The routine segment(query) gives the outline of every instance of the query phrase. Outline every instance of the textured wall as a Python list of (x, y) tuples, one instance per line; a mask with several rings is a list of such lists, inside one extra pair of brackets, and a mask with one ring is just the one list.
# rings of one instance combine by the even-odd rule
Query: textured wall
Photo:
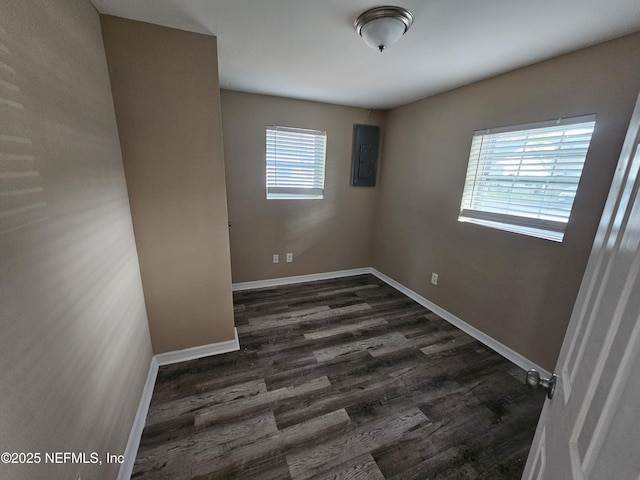
[[(229, 211), (233, 281), (242, 282), (371, 266), (372, 231), (377, 187), (350, 187), (352, 137), (354, 124), (383, 125), (384, 114), (377, 111), (222, 90), (221, 94)], [(265, 185), (265, 128), (269, 125), (287, 126), (327, 131), (327, 156), (324, 200), (266, 200)], [(285, 255), (288, 251), (294, 254), (294, 263), (285, 263)], [(280, 254), (280, 264), (272, 264), (272, 254)]]
[(40, 465), (15, 465), (0, 463), (0, 479), (75, 479), (79, 472), (83, 478), (106, 479), (116, 477), (119, 465), (46, 464), (45, 452), (98, 453), (103, 461), (105, 453), (123, 454), (147, 374), (152, 353), (114, 110), (98, 15), (88, 0), (28, 1), (0, 0), (0, 452), (40, 452)]
[(129, 194), (145, 298), (154, 352), (159, 353), (234, 339), (228, 228), (217, 62), (216, 38), (110, 16), (101, 16), (103, 32)]
[[(640, 33), (567, 55), (395, 109), (389, 113), (380, 183), (380, 199), (375, 233), (374, 266), (380, 270), (545, 368), (553, 369), (576, 296), (640, 84)], [(472, 135), (475, 130), (592, 113), (597, 114), (597, 123), (569, 224), (562, 244), (500, 231), (457, 221)], [(431, 271), (440, 274), (438, 287), (430, 284)]]

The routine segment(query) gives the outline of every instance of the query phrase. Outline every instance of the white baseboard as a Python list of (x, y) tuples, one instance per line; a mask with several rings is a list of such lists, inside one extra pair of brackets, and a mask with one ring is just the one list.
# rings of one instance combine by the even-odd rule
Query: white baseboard
[(157, 360), (158, 366), (160, 366), (216, 355), (235, 351), (240, 349), (237, 331), (234, 327), (234, 332), (235, 338), (231, 340), (179, 350), (158, 354), (153, 357)]
[(144, 427), (158, 372), (158, 364), (154, 355), (151, 360), (147, 377), (138, 407), (129, 436), (125, 450), (123, 463), (120, 466), (117, 480), (130, 480)]
[(429, 300), (384, 274), (372, 268), (371, 273), (381, 280), (407, 296), (461, 330), (468, 334), (524, 370), (535, 369), (543, 376), (550, 377), (551, 373), (531, 361), (525, 357), (464, 321), (453, 314), (433, 303)]
[(237, 331), (234, 327), (234, 339), (232, 340), (194, 347), (186, 349), (158, 354), (152, 357), (147, 377), (125, 450), (123, 462), (120, 467), (117, 480), (130, 480), (144, 427), (158, 372), (159, 366), (235, 351), (240, 349)]
[(277, 278), (273, 279), (243, 282), (232, 284), (232, 291), (238, 291), (270, 287), (284, 285), (314, 281), (345, 277), (373, 273), (370, 267), (361, 268), (346, 270), (321, 273)]

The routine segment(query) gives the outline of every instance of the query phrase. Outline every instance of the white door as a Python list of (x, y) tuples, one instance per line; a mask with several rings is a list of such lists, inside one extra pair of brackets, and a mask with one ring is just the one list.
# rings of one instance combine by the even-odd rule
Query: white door
[(608, 199), (557, 364), (558, 382), (553, 400), (546, 400), (522, 479), (530, 480), (640, 480), (640, 171), (640, 96), (632, 117)]

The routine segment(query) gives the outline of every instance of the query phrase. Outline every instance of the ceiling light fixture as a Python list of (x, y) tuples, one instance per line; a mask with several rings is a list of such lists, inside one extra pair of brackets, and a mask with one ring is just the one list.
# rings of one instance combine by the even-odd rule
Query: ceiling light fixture
[(413, 15), (407, 10), (400, 7), (384, 6), (370, 9), (364, 12), (355, 20), (354, 25), (358, 33), (369, 47), (380, 49), (380, 53), (386, 48), (397, 42), (411, 26), (413, 22)]

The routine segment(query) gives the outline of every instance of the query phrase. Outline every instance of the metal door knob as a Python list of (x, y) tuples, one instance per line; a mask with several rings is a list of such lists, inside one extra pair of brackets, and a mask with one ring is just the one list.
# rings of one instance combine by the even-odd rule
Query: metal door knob
[(538, 371), (534, 369), (532, 369), (527, 372), (526, 381), (527, 385), (532, 389), (536, 389), (541, 387), (547, 391), (547, 398), (550, 399), (554, 396), (557, 378), (558, 377), (554, 374), (549, 378), (545, 378), (541, 377)]

